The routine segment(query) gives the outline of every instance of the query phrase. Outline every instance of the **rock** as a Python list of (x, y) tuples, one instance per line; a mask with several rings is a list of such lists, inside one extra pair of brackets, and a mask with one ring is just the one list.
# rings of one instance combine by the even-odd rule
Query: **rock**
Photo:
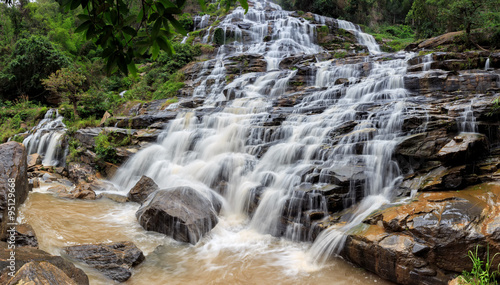
[(38, 241), (35, 232), (32, 227), (28, 224), (20, 224), (15, 227), (16, 231), (16, 247), (28, 246), (38, 248)]
[[(474, 252), (479, 244), (478, 257), (485, 261), (486, 253), (486, 244), (489, 244), (489, 251), (490, 257), (500, 251), (498, 244), (500, 240), (500, 213), (497, 208), (500, 201), (500, 183), (482, 183), (457, 192), (428, 192), (417, 195), (412, 202), (397, 206), (393, 206), (377, 211), (349, 234), (342, 255), (354, 263), (377, 274), (386, 279), (399, 284), (445, 284), (464, 270), (471, 271), (472, 263), (466, 254), (470, 250)], [(494, 259), (491, 267), (496, 268), (500, 261)]]
[(145, 258), (141, 250), (140, 250), (131, 242), (125, 241), (106, 244), (89, 244), (65, 247), (64, 250), (69, 257), (75, 260), (83, 262), (101, 272), (111, 279), (121, 282), (128, 280), (132, 275), (130, 268), (141, 263)]
[(35, 154), (28, 155), (28, 163), (27, 161), (28, 167), (29, 169), (35, 167), (36, 165), (40, 165), (42, 164), (42, 160), (41, 156), (37, 153), (33, 153)]
[[(7, 236), (7, 223), (16, 221), (17, 217), (17, 211), (21, 205), (26, 199), (30, 190), (27, 174), (27, 153), (25, 148), (22, 144), (15, 142), (9, 142), (0, 145), (0, 228), (0, 240), (5, 240)], [(8, 211), (9, 207), (14, 207), (13, 211)]]
[(60, 269), (48, 262), (30, 262), (25, 264), (24, 264), (8, 282), (7, 285), (18, 285), (23, 284), (38, 285), (57, 284), (78, 285), (75, 281), (70, 278)]
[[(32, 262), (40, 263), (43, 262), (47, 262), (61, 270), (78, 285), (88, 285), (89, 281), (87, 275), (80, 269), (68, 261), (59, 256), (54, 256), (44, 251), (31, 247), (19, 247), (15, 249), (15, 254), (16, 258), (14, 267), (17, 272), (25, 264)], [(8, 247), (8, 243), (0, 242), (0, 273), (2, 274), (0, 278), (0, 284), (6, 284), (10, 278), (6, 273), (10, 272), (10, 263), (9, 259), (11, 255), (11, 251)]]
[(82, 183), (78, 185), (77, 185), (74, 190), (73, 189), (70, 193), (74, 199), (94, 200), (96, 199), (96, 195), (94, 191), (92, 189), (92, 185), (87, 183)]
[(98, 198), (103, 197), (104, 197), (118, 203), (125, 203), (130, 201), (128, 197), (126, 196), (121, 195), (117, 194), (109, 193), (101, 193)]
[(189, 187), (179, 187), (156, 191), (141, 208), (137, 211), (136, 216), (139, 222), (146, 230), (159, 232), (169, 236), (178, 241), (195, 244), (214, 227), (218, 222), (217, 214), (221, 206), (221, 202), (214, 197), (209, 199), (195, 190)]
[(159, 190), (159, 188), (157, 184), (150, 178), (146, 176), (142, 176), (140, 179), (133, 188), (129, 191), (128, 196), (129, 200), (133, 202), (136, 202), (142, 204), (147, 198), (150, 194), (158, 190)]
[(176, 118), (177, 114), (176, 112), (168, 112), (164, 111), (164, 112), (153, 115), (141, 115), (130, 118), (125, 118), (118, 121), (116, 125), (117, 127), (122, 128), (144, 129), (153, 124), (160, 122), (164, 123)]
[(108, 119), (112, 117), (112, 115), (107, 111), (106, 111), (102, 118), (100, 122), (100, 126), (104, 126), (107, 120)]
[(32, 181), (33, 188), (39, 188), (40, 186), (40, 180), (37, 178), (33, 178)]
[(469, 133), (463, 133), (458, 136), (454, 137), (454, 139), (444, 146), (437, 154), (438, 158), (446, 164), (455, 164), (453, 165), (461, 164), (476, 160), (486, 155), (489, 151), (489, 144), (488, 140), (485, 136), (481, 134)]
[(70, 163), (68, 167), (68, 175), (71, 180), (76, 184), (78, 184), (84, 182), (91, 182), (95, 180), (96, 179), (95, 174), (95, 170), (90, 165), (83, 163)]
[(100, 134), (103, 129), (104, 128), (84, 128), (86, 129), (81, 129), (77, 131), (74, 135), (74, 138), (79, 141), (85, 148), (91, 148), (95, 147), (95, 137), (96, 137)]

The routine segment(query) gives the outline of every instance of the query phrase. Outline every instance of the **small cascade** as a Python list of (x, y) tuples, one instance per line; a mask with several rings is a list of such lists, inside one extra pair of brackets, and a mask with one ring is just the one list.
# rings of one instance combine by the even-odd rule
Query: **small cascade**
[(47, 166), (65, 166), (66, 149), (64, 146), (63, 138), (66, 131), (66, 127), (62, 121), (63, 117), (59, 115), (58, 111), (54, 109), (49, 109), (42, 120), (31, 130), (29, 135), (23, 140), (23, 142), (29, 154), (37, 153), (43, 157), (42, 165)]
[(422, 57), (422, 63), (423, 65), (422, 70), (425, 71), (429, 71), (431, 69), (431, 65), (433, 61), (432, 54), (433, 53), (431, 53)]
[(472, 99), (469, 105), (465, 106), (461, 116), (457, 118), (457, 123), (459, 131), (460, 132), (469, 132), (473, 133), (477, 132), (477, 129), (476, 118), (475, 118), (472, 106), (474, 102), (474, 99)]
[(484, 70), (489, 70), (490, 68), (490, 58), (487, 58), (485, 64)]
[(337, 21), (338, 27), (343, 29), (346, 30), (354, 32), (356, 37), (360, 44), (365, 45), (368, 49), (371, 54), (379, 54), (381, 51), (379, 46), (376, 42), (373, 36), (363, 32), (362, 31), (359, 26), (354, 24), (351, 22), (343, 20), (338, 19)]

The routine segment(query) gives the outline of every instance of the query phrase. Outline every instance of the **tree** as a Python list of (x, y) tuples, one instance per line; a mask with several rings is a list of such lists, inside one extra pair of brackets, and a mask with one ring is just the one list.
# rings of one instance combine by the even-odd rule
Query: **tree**
[(50, 74), (58, 70), (63, 67), (68, 65), (69, 59), (56, 49), (55, 49), (47, 38), (42, 36), (31, 36), (31, 37), (18, 40), (14, 48), (11, 58), (2, 74), (0, 74), (1, 84), (0, 89), (5, 94), (11, 93), (11, 96), (16, 97), (24, 94), (35, 98), (43, 93), (44, 89), (40, 80), (45, 78)]
[(65, 100), (69, 101), (73, 105), (74, 116), (76, 120), (79, 116), (77, 108), (77, 104), (80, 99), (81, 94), (84, 92), (84, 88), (86, 80), (86, 77), (78, 70), (67, 68), (63, 68), (53, 73), (46, 79), (42, 80), (44, 86), (48, 90), (54, 94), (61, 96)]
[[(130, 71), (135, 74), (137, 71), (133, 60), (144, 55), (148, 51), (155, 60), (162, 49), (170, 54), (174, 53), (170, 40), (174, 34), (174, 30), (183, 35), (187, 34), (181, 23), (174, 16), (182, 14), (182, 8), (187, 0), (139, 0), (61, 0), (61, 5), (67, 9), (73, 10), (80, 7), (84, 12), (77, 16), (82, 22), (75, 31), (85, 33), (87, 39), (92, 40), (103, 49), (102, 57), (106, 60), (106, 70), (109, 75), (119, 69), (126, 74)], [(238, 0), (244, 9), (248, 10), (247, 0)], [(227, 9), (237, 0), (228, 0)], [(206, 8), (204, 0), (198, 0), (202, 8)]]

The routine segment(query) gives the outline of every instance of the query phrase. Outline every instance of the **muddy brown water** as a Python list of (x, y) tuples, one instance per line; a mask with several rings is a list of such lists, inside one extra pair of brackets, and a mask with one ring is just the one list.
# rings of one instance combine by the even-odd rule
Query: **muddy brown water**
[[(125, 284), (274, 284), (391, 284), (364, 270), (356, 267), (340, 259), (332, 260), (327, 266), (319, 267), (308, 264), (306, 250), (310, 247), (310, 243), (296, 243), (255, 232), (246, 227), (247, 222), (244, 217), (222, 216), (219, 223), (212, 232), (195, 246), (183, 244), (157, 233), (144, 231), (135, 218), (135, 213), (140, 205), (133, 203), (117, 203), (107, 199), (93, 201), (71, 200), (58, 198), (45, 190), (48, 186), (33, 191), (20, 211), (20, 221), (30, 223), (36, 232), (41, 249), (56, 255), (63, 254), (61, 248), (70, 245), (119, 241), (133, 241), (146, 255), (145, 262), (134, 268), (132, 276)], [(76, 264), (88, 274), (92, 285), (111, 284), (111, 281), (98, 272), (82, 264)]]

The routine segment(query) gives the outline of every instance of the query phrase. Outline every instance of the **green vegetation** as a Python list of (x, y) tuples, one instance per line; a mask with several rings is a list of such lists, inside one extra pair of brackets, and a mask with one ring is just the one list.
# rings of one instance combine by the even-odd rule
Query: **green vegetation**
[(471, 272), (464, 271), (460, 277), (459, 276), (461, 284), (477, 284), (481, 285), (498, 284), (497, 280), (495, 278), (500, 275), (500, 273), (497, 268), (497, 270), (492, 270), (492, 266), (494, 258), (500, 253), (496, 253), (490, 260), (489, 247), (487, 247), (486, 254), (486, 260), (483, 261), (480, 257), (478, 253), (479, 245), (475, 248), (475, 252), (469, 251), (468, 255), (472, 262), (473, 266)]
[(107, 133), (101, 133), (95, 137), (95, 147), (94, 149), (98, 159), (97, 163), (107, 161), (105, 162), (118, 163), (118, 159), (116, 151), (117, 147), (126, 145), (130, 144), (130, 136), (120, 136), (119, 134), (112, 132)]
[(30, 101), (28, 101), (26, 97), (21, 97), (14, 102), (8, 101), (0, 102), (0, 142), (2, 143), (7, 141), (10, 136), (16, 141), (21, 142), (25, 138), (22, 136), (15, 136), (13, 135), (27, 131), (36, 124), (38, 120), (42, 119), (47, 111), (47, 107), (43, 107), (40, 105)]

